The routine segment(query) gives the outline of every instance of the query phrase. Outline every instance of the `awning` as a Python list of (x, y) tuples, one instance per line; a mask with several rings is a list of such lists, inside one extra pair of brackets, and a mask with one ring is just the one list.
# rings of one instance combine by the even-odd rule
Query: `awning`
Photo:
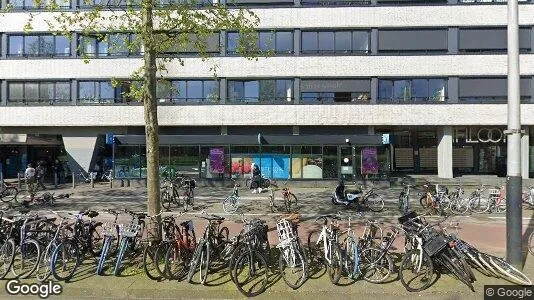
[[(339, 145), (343, 145), (347, 144), (345, 139), (349, 139), (351, 145), (371, 146), (383, 144), (382, 135), (262, 135), (262, 145), (318, 145), (322, 144)], [(224, 145), (228, 144), (237, 145), (258, 145), (258, 135), (159, 135), (160, 145)], [(146, 144), (145, 135), (116, 135), (115, 138), (118, 144), (129, 145)]]

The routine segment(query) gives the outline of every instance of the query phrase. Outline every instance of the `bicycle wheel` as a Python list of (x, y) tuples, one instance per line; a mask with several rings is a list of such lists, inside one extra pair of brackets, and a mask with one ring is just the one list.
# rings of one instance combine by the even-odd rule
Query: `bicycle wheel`
[(317, 243), (321, 231), (317, 230), (314, 230), (309, 233), (307, 241), (308, 243), (308, 257), (310, 266), (316, 265), (314, 266), (323, 266), (325, 261), (324, 256), (324, 244), (322, 240)]
[(360, 256), (358, 250), (358, 245), (354, 237), (348, 236), (343, 243), (345, 247), (344, 250), (345, 257), (344, 262), (345, 268), (347, 272), (348, 277), (353, 280), (359, 277), (360, 273), (361, 275), (359, 264), (360, 266)]
[(360, 257), (361, 257), (360, 267), (361, 273), (364, 279), (365, 280), (372, 283), (379, 283), (383, 282), (387, 280), (393, 270), (393, 262), (391, 258), (386, 251), (384, 254), (382, 249), (374, 248), (368, 248), (363, 250)]
[(68, 281), (73, 277), (80, 260), (80, 254), (77, 246), (75, 242), (71, 240), (66, 240), (59, 244), (54, 250), (53, 255), (52, 253), (51, 268), (53, 277), (57, 280)]
[[(157, 269), (158, 263), (156, 252), (160, 244), (158, 243), (148, 243), (145, 247), (143, 251), (143, 269), (148, 278), (152, 280), (159, 280), (163, 277)], [(164, 259), (159, 258), (162, 260)]]
[(502, 259), (491, 255), (486, 255), (489, 257), (489, 261), (502, 276), (505, 279), (511, 282), (521, 285), (528, 285), (528, 286), (532, 285), (532, 281), (524, 274), (508, 263)]
[(5, 189), (0, 192), (0, 200), (3, 202), (8, 203), (15, 200), (18, 194), (18, 189), (14, 187), (6, 187)]
[(259, 251), (253, 250), (248, 250), (241, 255), (237, 260), (233, 270), (233, 276), (235, 279), (235, 283), (239, 291), (244, 295), (248, 297), (254, 297), (264, 292), (268, 282), (268, 266), (264, 257)]
[(225, 212), (230, 214), (236, 212), (238, 208), (239, 204), (238, 203), (238, 199), (237, 197), (232, 195), (232, 196), (227, 197), (223, 202), (223, 209)]
[(208, 273), (210, 264), (210, 243), (206, 241), (203, 246), (201, 251), (199, 269), (200, 276), (200, 280), (201, 284), (205, 285), (206, 283)]
[(436, 255), (436, 259), (440, 264), (440, 265), (446, 269), (451, 273), (458, 279), (469, 287), (473, 292), (474, 290), (468, 274), (462, 268), (459, 264), (458, 260), (453, 258), (450, 251), (444, 250)]
[(498, 213), (502, 213), (506, 212), (506, 201), (502, 200), (504, 201), (501, 201), (495, 205), (495, 208)]
[(160, 196), (162, 205), (167, 211), (170, 211), (171, 206), (173, 201), (172, 196), (168, 191), (163, 191)]
[(489, 199), (480, 197), (475, 197), (469, 200), (469, 209), (475, 212), (476, 213), (484, 213), (488, 211), (490, 207), (490, 203)]
[(189, 283), (192, 283), (192, 280), (198, 266), (200, 262), (201, 253), (203, 248), (206, 241), (202, 239), (200, 239), (194, 252), (193, 257), (191, 261), (188, 273), (188, 278), (187, 278)]
[(528, 242), (528, 250), (533, 256), (534, 254), (534, 231), (529, 235)]
[(4, 279), (5, 277), (9, 272), (12, 266), (14, 260), (15, 250), (15, 244), (13, 239), (9, 237), (9, 239), (5, 241), (5, 242), (0, 249), (0, 279)]
[(100, 256), (100, 253), (103, 245), (104, 239), (102, 223), (98, 222), (89, 230), (90, 236), (89, 234), (90, 242), (90, 252), (93, 257), (97, 257)]
[(36, 279), (40, 282), (42, 282), (46, 280), (51, 274), (51, 267), (50, 269), (51, 262), (53, 255), (53, 253), (57, 245), (57, 244), (53, 243), (51, 245), (50, 243), (42, 253), (37, 270), (36, 271)]
[(343, 261), (341, 251), (336, 243), (332, 242), (331, 247), (330, 257), (330, 261), (327, 265), (327, 269), (330, 280), (333, 284), (337, 284), (339, 281), (341, 277), (343, 270)]
[(40, 247), (37, 241), (32, 239), (27, 239), (18, 247), (15, 250), (12, 272), (16, 277), (24, 279), (30, 276), (36, 269), (38, 265), (40, 256)]
[(284, 199), (285, 207), (287, 212), (291, 212), (291, 209), (297, 206), (297, 199), (295, 195), (292, 193), (290, 192), (284, 195)]
[(468, 199), (462, 199), (458, 198), (451, 201), (450, 208), (450, 209), (453, 214), (461, 215), (466, 214), (469, 208), (468, 201)]
[(402, 284), (409, 292), (419, 292), (428, 288), (432, 283), (434, 272), (432, 260), (430, 258), (425, 252), (414, 249), (415, 250), (410, 250), (403, 256), (399, 270), (399, 277)]
[(381, 196), (378, 195), (373, 193), (365, 199), (365, 202), (367, 206), (371, 211), (376, 212), (381, 212), (383, 209), (384, 205), (384, 201)]
[(165, 266), (166, 274), (168, 279), (173, 279), (177, 280), (182, 278), (188, 270), (189, 261), (185, 252), (189, 251), (183, 247), (177, 242), (173, 243), (170, 243), (167, 249), (165, 257)]
[(306, 279), (306, 263), (304, 258), (302, 254), (298, 249), (294, 243), (290, 245), (280, 249), (279, 264), (279, 270), (284, 281), (287, 285), (293, 289), (297, 289), (303, 284)]

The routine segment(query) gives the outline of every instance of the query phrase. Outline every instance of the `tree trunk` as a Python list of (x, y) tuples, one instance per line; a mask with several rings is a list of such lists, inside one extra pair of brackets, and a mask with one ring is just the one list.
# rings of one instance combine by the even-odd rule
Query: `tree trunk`
[[(143, 98), (146, 141), (147, 181), (147, 208), (149, 216), (155, 216), (161, 211), (159, 177), (159, 129), (157, 115), (156, 88), (156, 53), (154, 49), (153, 38), (153, 0), (144, 0), (142, 4), (144, 53), (144, 77)], [(154, 221), (149, 219), (148, 230), (148, 239), (161, 240), (161, 233), (159, 225), (162, 217), (158, 216)]]

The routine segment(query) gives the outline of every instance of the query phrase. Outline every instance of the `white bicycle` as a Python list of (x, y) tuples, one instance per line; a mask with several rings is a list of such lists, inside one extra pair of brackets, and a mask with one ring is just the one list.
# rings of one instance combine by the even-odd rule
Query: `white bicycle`
[(231, 179), (234, 181), (234, 185), (232, 194), (225, 199), (224, 200), (222, 204), (223, 208), (223, 210), (227, 213), (231, 214), (236, 212), (239, 207), (241, 203), (241, 199), (238, 192), (238, 189), (240, 185), (235, 179)]
[[(343, 256), (338, 241), (338, 221), (341, 218), (337, 215), (321, 215), (316, 218), (316, 224), (320, 220), (322, 221), (323, 225), (322, 229), (320, 233), (316, 230), (309, 233), (308, 238), (309, 255), (311, 261), (320, 264), (325, 264), (331, 281), (333, 284), (337, 284), (341, 277), (343, 269)], [(329, 218), (331, 222), (327, 222)]]

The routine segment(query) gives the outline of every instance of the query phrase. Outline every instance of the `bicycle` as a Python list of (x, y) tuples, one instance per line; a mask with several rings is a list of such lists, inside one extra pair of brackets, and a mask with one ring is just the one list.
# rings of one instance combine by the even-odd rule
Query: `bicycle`
[(52, 193), (46, 192), (41, 195), (36, 197), (30, 198), (30, 200), (25, 200), (22, 202), (22, 206), (29, 207), (32, 202), (36, 205), (41, 205), (52, 206), (54, 205), (56, 200), (60, 199), (69, 198), (71, 194), (65, 193), (55, 196), (55, 193)]
[(454, 191), (450, 193), (450, 204), (449, 208), (452, 213), (458, 215), (462, 215), (466, 213), (469, 209), (469, 198), (465, 198), (465, 191), (462, 185), (461, 186), (460, 184), (456, 186)]
[[(181, 199), (184, 204), (184, 208), (186, 211), (189, 205), (193, 206), (194, 199), (194, 191), (195, 185), (194, 181), (190, 179), (186, 180), (185, 177), (180, 177), (180, 183), (178, 184), (176, 180), (172, 180), (166, 181), (164, 185), (165, 187), (161, 194), (161, 199), (162, 205), (166, 210), (170, 211), (171, 206), (174, 204), (178, 207), (181, 205)], [(179, 189), (184, 189), (184, 192), (180, 196)]]
[(268, 188), (271, 184), (271, 180), (268, 178), (261, 175), (260, 177), (260, 181), (259, 186), (252, 186), (254, 182), (253, 179), (254, 178), (247, 178), (245, 181), (245, 186), (252, 189), (257, 188)]
[(279, 263), (279, 270), (285, 283), (293, 289), (298, 289), (304, 283), (307, 278), (307, 267), (305, 253), (300, 241), (298, 234), (298, 215), (293, 214), (277, 222), (277, 232), (280, 243), (276, 247), (280, 250)]
[(534, 208), (534, 186), (529, 186), (525, 192), (523, 192), (522, 197), (522, 203), (526, 205), (527, 205), (528, 208)]
[(344, 240), (343, 243), (344, 248), (342, 249), (343, 259), (343, 265), (346, 271), (349, 278), (353, 280), (357, 279), (360, 274), (360, 254), (362, 249), (362, 244), (352, 229), (351, 222), (351, 218), (349, 215), (347, 230), (343, 231), (340, 235), (347, 235)]
[(223, 250), (225, 245), (228, 241), (228, 235), (229, 231), (227, 227), (220, 227), (220, 226), (225, 218), (214, 215), (210, 215), (203, 211), (198, 217), (208, 220), (208, 223), (206, 227), (202, 238), (200, 238), (196, 246), (189, 268), (187, 280), (191, 283), (198, 266), (199, 271), (200, 281), (201, 284), (206, 284), (207, 277), (210, 264), (213, 260), (212, 256), (217, 256)]
[(12, 202), (17, 202), (17, 200), (16, 199), (19, 191), (16, 187), (3, 182), (1, 186), (0, 187), (0, 201), (7, 203)]
[[(338, 244), (338, 237), (337, 233), (338, 229), (338, 221), (340, 217), (336, 215), (320, 215), (315, 220), (316, 224), (319, 220), (323, 220), (322, 229), (317, 237), (317, 231), (310, 232), (308, 236), (308, 240), (309, 254), (311, 261), (315, 260), (319, 263), (326, 264), (327, 269), (330, 280), (333, 284), (337, 284), (341, 277), (343, 265), (343, 260), (341, 251)], [(328, 219), (330, 219), (330, 223), (328, 223)]]
[(109, 169), (102, 173), (100, 177), (100, 181), (102, 181), (111, 182), (113, 179), (113, 170)]
[(113, 223), (104, 223), (102, 233), (104, 236), (104, 240), (99, 260), (97, 265), (96, 275), (103, 275), (104, 270), (107, 263), (108, 256), (113, 255), (116, 250), (118, 246), (119, 238), (119, 224), (117, 223), (117, 219), (120, 212), (109, 209), (104, 211), (115, 216)]
[[(239, 207), (241, 203), (241, 198), (240, 198), (238, 189), (241, 185), (234, 179), (231, 180), (235, 183), (234, 184), (233, 190), (231, 195), (224, 199), (222, 204), (224, 212), (231, 214), (236, 212)], [(274, 200), (274, 196), (273, 194), (273, 198)]]
[(399, 206), (399, 211), (404, 215), (408, 213), (409, 209), (409, 199), (411, 188), (415, 186), (411, 185), (408, 185), (410, 184), (403, 183), (403, 189), (400, 194), (398, 202)]
[(282, 197), (284, 201), (284, 205), (288, 213), (291, 212), (291, 208), (296, 206), (297, 204), (297, 197), (292, 193), (287, 185), (287, 180), (284, 184), (284, 186), (282, 189)]
[(450, 200), (448, 196), (448, 191), (446, 187), (442, 187), (438, 184), (435, 185), (435, 190), (434, 192), (430, 186), (428, 182), (423, 185), (425, 189), (425, 191), (420, 199), (420, 203), (423, 208), (427, 210), (428, 213), (433, 214), (439, 213), (441, 215), (445, 214), (446, 210), (450, 207)]

